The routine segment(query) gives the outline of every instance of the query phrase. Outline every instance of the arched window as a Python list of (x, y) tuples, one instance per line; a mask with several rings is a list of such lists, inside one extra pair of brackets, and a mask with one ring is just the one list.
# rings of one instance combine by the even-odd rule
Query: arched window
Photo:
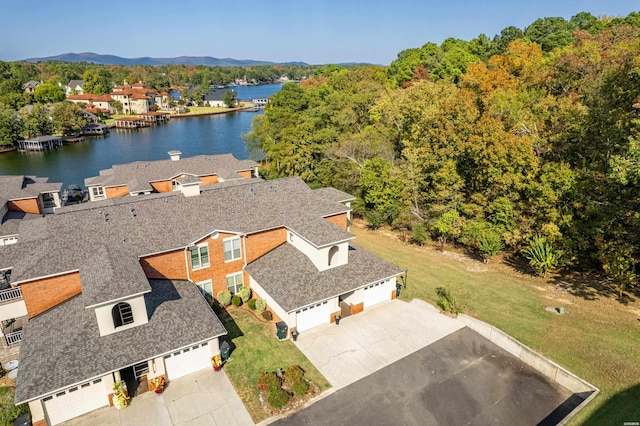
[(112, 315), (114, 326), (114, 328), (133, 323), (133, 318), (131, 306), (127, 303), (122, 302), (115, 305), (112, 309)]
[(334, 264), (338, 261), (338, 256), (339, 248), (338, 246), (334, 246), (330, 248), (328, 255), (328, 265), (330, 266)]

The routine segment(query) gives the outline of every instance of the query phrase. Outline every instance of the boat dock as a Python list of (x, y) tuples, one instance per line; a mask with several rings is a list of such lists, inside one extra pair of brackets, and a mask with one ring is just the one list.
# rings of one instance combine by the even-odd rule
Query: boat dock
[(19, 151), (43, 151), (63, 146), (63, 141), (61, 137), (58, 136), (46, 135), (43, 136), (39, 136), (32, 138), (21, 140), (17, 142)]

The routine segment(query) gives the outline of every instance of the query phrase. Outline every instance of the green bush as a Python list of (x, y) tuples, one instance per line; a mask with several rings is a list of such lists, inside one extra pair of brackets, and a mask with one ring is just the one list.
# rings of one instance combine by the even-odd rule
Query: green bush
[(384, 223), (385, 219), (383, 213), (377, 210), (369, 210), (365, 212), (365, 218), (369, 224), (370, 228), (375, 230), (379, 228)]
[(271, 311), (269, 311), (265, 310), (262, 314), (263, 319), (268, 320), (266, 321), (271, 321), (273, 319), (273, 315), (272, 315)]
[(449, 312), (453, 314), (457, 314), (462, 312), (458, 304), (457, 299), (457, 295), (454, 287), (452, 290), (448, 284), (446, 287), (440, 287), (436, 288), (436, 293), (439, 298), (437, 302), (438, 306), (444, 311)]
[(424, 223), (420, 223), (413, 228), (412, 233), (412, 242), (421, 246), (430, 238), (430, 236), (426, 226)]
[(280, 409), (284, 407), (287, 403), (289, 399), (287, 392), (282, 389), (280, 389), (269, 392), (267, 397), (267, 401), (273, 408)]
[(231, 292), (228, 290), (222, 290), (217, 294), (217, 298), (220, 304), (224, 306), (227, 306), (231, 304), (232, 298)]
[(292, 389), (295, 395), (300, 396), (305, 395), (309, 388), (309, 385), (304, 378), (304, 370), (298, 366), (294, 365), (289, 367), (285, 371), (284, 378), (284, 382)]
[(309, 388), (308, 384), (305, 380), (301, 380), (294, 383), (293, 382), (292, 389), (293, 391), (296, 396), (302, 396), (306, 394)]
[(248, 287), (244, 286), (242, 287), (241, 287), (239, 291), (239, 295), (241, 298), (243, 303), (245, 303), (250, 299), (251, 295), (251, 289)]
[(256, 310), (256, 299), (252, 299), (254, 298), (248, 300), (247, 304), (250, 310)]
[(266, 301), (263, 299), (257, 299), (256, 302), (256, 310), (261, 314), (265, 312), (266, 308)]
[(232, 302), (233, 306), (238, 307), (241, 305), (242, 305), (242, 299), (241, 297), (237, 295), (233, 295), (231, 300), (231, 304)]

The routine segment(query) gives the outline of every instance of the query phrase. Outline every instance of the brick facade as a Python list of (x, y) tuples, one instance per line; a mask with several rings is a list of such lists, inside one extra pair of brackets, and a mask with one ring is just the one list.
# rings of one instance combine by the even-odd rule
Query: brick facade
[(251, 234), (246, 237), (247, 243), (247, 263), (250, 263), (260, 257), (287, 241), (287, 231), (285, 227), (275, 229)]
[(35, 214), (42, 214), (37, 198), (27, 198), (29, 199), (16, 200), (7, 202), (6, 206), (8, 210), (12, 211), (16, 211)]
[[(149, 256), (140, 259), (140, 262), (145, 274), (148, 278), (163, 279), (175, 279), (186, 280), (187, 276), (185, 254), (184, 250), (177, 250), (175, 251)], [(189, 255), (187, 252), (187, 260)]]
[(105, 188), (105, 194), (106, 198), (117, 198), (129, 195), (129, 191), (127, 187), (128, 186), (117, 186), (113, 187), (109, 187)]
[(24, 301), (26, 305), (29, 319), (51, 308), (76, 295), (81, 293), (81, 285), (79, 272), (74, 272), (66, 274), (20, 284)]
[(328, 221), (340, 227), (345, 230), (347, 230), (347, 213), (345, 212), (346, 213), (342, 213), (335, 215), (324, 218)]

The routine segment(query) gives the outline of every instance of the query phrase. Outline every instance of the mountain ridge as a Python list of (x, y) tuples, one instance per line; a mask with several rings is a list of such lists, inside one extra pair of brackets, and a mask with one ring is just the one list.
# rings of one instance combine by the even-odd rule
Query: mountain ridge
[(129, 66), (138, 65), (159, 66), (172, 64), (177, 65), (190, 65), (195, 66), (199, 65), (214, 66), (244, 66), (275, 65), (279, 64), (286, 65), (294, 65), (307, 66), (308, 64), (300, 61), (282, 62), (281, 63), (269, 61), (249, 60), (240, 60), (232, 58), (219, 58), (208, 56), (182, 56), (170, 58), (160, 58), (148, 57), (128, 58), (107, 54), (99, 54), (91, 52), (84, 52), (82, 53), (66, 53), (52, 56), (28, 58), (24, 60), (27, 62), (48, 62), (53, 61), (76, 62), (85, 62), (106, 65), (124, 65)]

